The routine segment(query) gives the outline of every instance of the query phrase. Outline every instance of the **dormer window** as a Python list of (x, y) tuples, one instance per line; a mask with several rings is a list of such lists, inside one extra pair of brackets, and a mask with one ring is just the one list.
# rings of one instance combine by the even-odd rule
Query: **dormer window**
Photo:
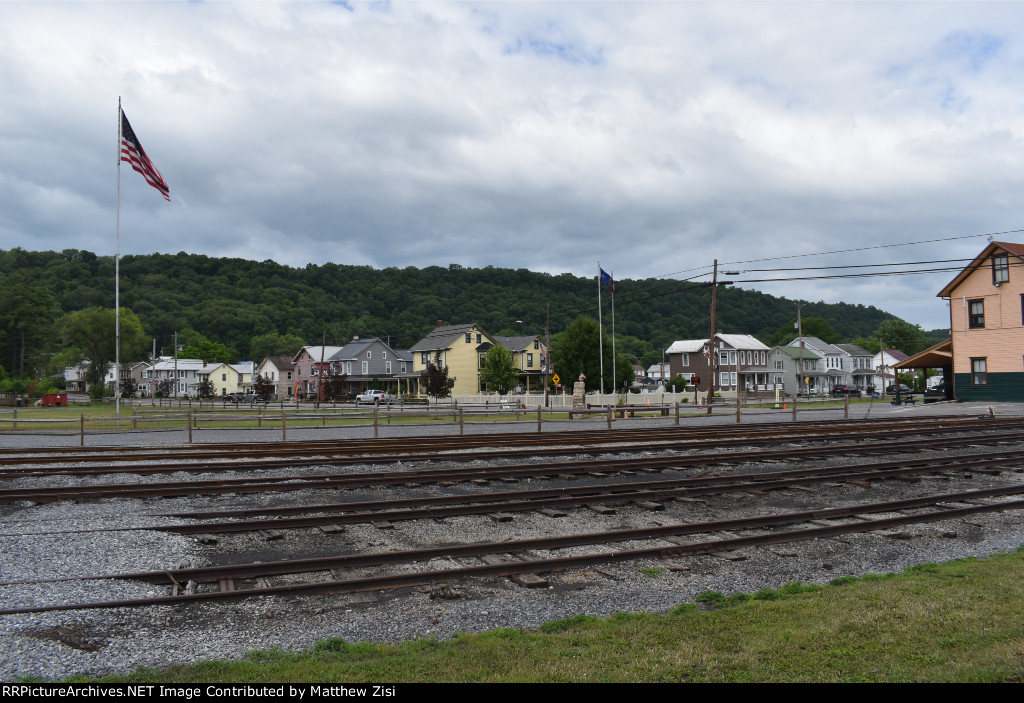
[(1009, 265), (1008, 256), (1004, 254), (1002, 255), (992, 255), (993, 283), (998, 285), (1009, 281)]

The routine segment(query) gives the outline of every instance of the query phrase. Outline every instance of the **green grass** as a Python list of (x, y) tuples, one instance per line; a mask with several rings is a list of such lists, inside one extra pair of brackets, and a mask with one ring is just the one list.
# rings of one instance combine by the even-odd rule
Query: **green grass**
[(1011, 553), (911, 568), (902, 574), (839, 578), (825, 586), (792, 583), (751, 594), (724, 594), (708, 591), (662, 615), (647, 613), (617, 613), (603, 620), (585, 614), (546, 623), (536, 631), (505, 628), (477, 634), (459, 634), (449, 640), (429, 639), (390, 645), (324, 640), (304, 654), (275, 650), (253, 653), (239, 662), (207, 662), (102, 679), (108, 681), (183, 683), (198, 682), (688, 682), (790, 681), (799, 682), (1020, 682), (1024, 674), (1024, 550)]

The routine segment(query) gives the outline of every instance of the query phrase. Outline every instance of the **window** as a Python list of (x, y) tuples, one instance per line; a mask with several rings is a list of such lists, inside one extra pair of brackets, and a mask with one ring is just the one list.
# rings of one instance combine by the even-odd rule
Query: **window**
[(372, 358), (371, 355), (372, 354), (371, 350), (367, 350), (366, 357), (368, 359)]
[(467, 343), (471, 343), (472, 336), (471, 333), (465, 333), (465, 342)]
[(533, 342), (533, 348), (536, 350), (540, 349), (539, 348), (539, 340), (536, 340), (536, 338)]
[(1008, 256), (1004, 254), (1002, 255), (993, 255), (992, 259), (993, 279), (993, 284), (998, 285), (1009, 281), (1009, 267)]
[(681, 356), (681, 365), (684, 366), (689, 366), (690, 364), (689, 358), (689, 354), (684, 352)]
[(482, 342), (482, 334), (478, 333), (476, 335), (476, 343), (479, 344)]
[(392, 373), (391, 362), (392, 361), (386, 361), (385, 364), (385, 373), (389, 375)]
[(422, 352), (421, 355), (421, 362), (424, 366), (428, 366), (430, 363), (430, 357), (429, 352)]
[(383, 352), (382, 353), (382, 357), (383, 359), (387, 359), (387, 352), (385, 351)]
[(973, 329), (985, 328), (984, 300), (971, 300), (969, 303), (969, 327)]
[(407, 368), (406, 363), (405, 361), (401, 362), (401, 373), (403, 373), (403, 374), (407, 372)]
[(226, 382), (226, 373), (224, 374), (222, 374), (222, 382)]
[(533, 353), (528, 353), (527, 356), (527, 365), (528, 367), (532, 367), (534, 363), (533, 359), (534, 357)]
[(987, 358), (971, 358), (971, 381), (973, 386), (987, 386)]
[(364, 361), (361, 362), (361, 372), (364, 376), (368, 374), (368, 362), (364, 360)]
[(730, 376), (730, 378), (731, 376), (730, 385), (735, 386), (737, 385), (737, 376), (736, 372), (731, 372)]
[(729, 386), (729, 376), (728, 372), (723, 372), (720, 374), (721, 378), (720, 386)]
[(352, 362), (346, 362), (345, 367), (346, 371), (345, 372), (346, 374), (351, 375), (352, 371)]
[(287, 373), (287, 380), (291, 380), (292, 378), (292, 373), (293, 372), (289, 371)]
[(720, 354), (720, 366), (724, 366), (728, 364), (728, 352), (722, 351)]

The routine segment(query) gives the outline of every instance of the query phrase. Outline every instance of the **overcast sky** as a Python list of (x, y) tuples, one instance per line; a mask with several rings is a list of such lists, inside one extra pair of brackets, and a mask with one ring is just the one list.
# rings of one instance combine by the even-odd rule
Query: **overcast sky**
[[(121, 253), (191, 252), (302, 265), (325, 261), (376, 266), (485, 265), (593, 275), (598, 260), (619, 279), (664, 275), (733, 262), (1023, 229), (1024, 166), (1024, 5), (1016, 3), (376, 2), (0, 2), (0, 248), (83, 249), (113, 255), (118, 95), (142, 144), (171, 187), (171, 204), (126, 165), (121, 171)], [(886, 278), (743, 284), (750, 288), (794, 298), (875, 305), (928, 328), (948, 326), (948, 307), (935, 295), (953, 273)], [(726, 266), (732, 270), (970, 258), (988, 243), (981, 236), (938, 243)], [(794, 275), (748, 272), (731, 280)], [(995, 237), (1024, 242), (1024, 232)]]

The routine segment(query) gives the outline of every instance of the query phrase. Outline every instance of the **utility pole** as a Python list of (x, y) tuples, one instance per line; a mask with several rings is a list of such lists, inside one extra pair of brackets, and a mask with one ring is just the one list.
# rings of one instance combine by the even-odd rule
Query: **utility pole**
[(709, 349), (710, 353), (709, 362), (709, 369), (710, 381), (708, 389), (707, 402), (707, 415), (712, 414), (712, 405), (714, 390), (716, 383), (716, 372), (718, 355), (715, 343), (716, 329), (717, 285), (717, 259), (715, 259), (713, 270), (712, 293), (710, 316), (710, 328)]
[(178, 359), (177, 338), (178, 334), (175, 330), (173, 343), (174, 347), (174, 393), (173, 397), (175, 398), (179, 397), (178, 394)]
[(544, 403), (545, 407), (549, 407), (549, 392), (550, 374), (552, 359), (552, 352), (550, 340), (550, 303), (546, 303), (546, 310), (545, 334), (546, 352), (545, 374), (544, 395)]
[[(803, 372), (805, 369), (805, 355), (804, 357), (805, 344), (802, 332), (802, 326), (801, 307), (802, 305), (799, 301), (797, 304), (798, 320), (797, 320), (800, 355), (798, 366), (800, 370), (798, 377), (798, 392), (804, 376)], [(805, 387), (805, 394), (807, 389)]]

